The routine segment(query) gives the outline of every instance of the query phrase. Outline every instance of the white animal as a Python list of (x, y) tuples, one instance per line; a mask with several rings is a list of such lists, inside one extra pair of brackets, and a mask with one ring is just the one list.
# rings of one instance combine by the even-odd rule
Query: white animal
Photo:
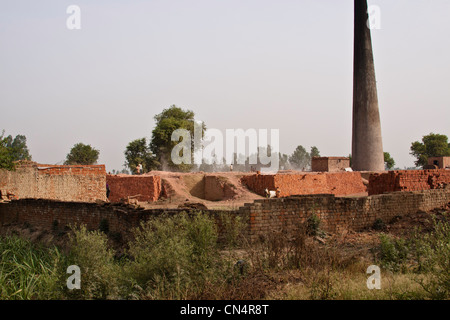
[(267, 198), (276, 198), (277, 196), (277, 192), (275, 191), (270, 190), (270, 192), (266, 187), (265, 192), (265, 194)]

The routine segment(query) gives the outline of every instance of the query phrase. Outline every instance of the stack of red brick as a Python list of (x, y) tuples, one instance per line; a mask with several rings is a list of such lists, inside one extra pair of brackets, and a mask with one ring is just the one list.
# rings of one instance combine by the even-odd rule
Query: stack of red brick
[(322, 194), (333, 194), (339, 196), (365, 193), (367, 191), (365, 185), (363, 184), (360, 172), (338, 172), (334, 173), (308, 173), (261, 175), (259, 174), (244, 176), (241, 181), (251, 190), (258, 194), (263, 195), (266, 188), (269, 190), (279, 190), (281, 198), (293, 195)]
[(156, 201), (159, 199), (161, 192), (161, 179), (159, 176), (145, 175), (106, 175), (106, 182), (110, 190), (109, 200), (112, 202), (118, 202), (129, 197), (133, 197), (139, 201)]
[(375, 173), (370, 175), (368, 193), (370, 195), (381, 194), (386, 192), (405, 191), (417, 191), (442, 188), (445, 185), (450, 183), (450, 171), (445, 169), (437, 169), (435, 170), (412, 170), (390, 171), (386, 173)]

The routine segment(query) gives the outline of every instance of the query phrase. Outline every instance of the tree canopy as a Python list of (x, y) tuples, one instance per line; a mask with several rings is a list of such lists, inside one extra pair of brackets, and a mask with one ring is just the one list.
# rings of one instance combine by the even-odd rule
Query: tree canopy
[(423, 166), (428, 164), (428, 158), (431, 157), (450, 156), (450, 145), (448, 141), (448, 137), (445, 135), (431, 133), (422, 137), (422, 142), (416, 141), (411, 144), (410, 150), (411, 150), (410, 154), (416, 158), (415, 165), (418, 166)]
[[(189, 171), (194, 167), (192, 160), (190, 164), (176, 164), (172, 161), (171, 156), (172, 149), (180, 142), (171, 140), (173, 132), (178, 129), (185, 129), (189, 131), (192, 138), (191, 141), (191, 151), (194, 151), (194, 129), (195, 115), (193, 111), (189, 110), (184, 110), (174, 105), (169, 108), (165, 109), (154, 117), (156, 124), (152, 132), (152, 138), (150, 144), (150, 150), (155, 155), (161, 170), (170, 169), (180, 171)], [(202, 139), (206, 128), (204, 123), (202, 126)], [(193, 152), (190, 153), (193, 160)]]
[(15, 161), (24, 160), (31, 160), (31, 156), (28, 148), (26, 142), (26, 137), (23, 135), (18, 135), (14, 138), (10, 135), (4, 138), (4, 131), (1, 132), (0, 139), (0, 168), (11, 170), (13, 170), (15, 166), (14, 163)]
[(99, 155), (99, 150), (95, 149), (91, 145), (87, 145), (82, 143), (76, 143), (72, 148), (69, 153), (66, 157), (65, 165), (92, 165), (96, 163), (98, 159)]
[(389, 152), (384, 152), (384, 158), (385, 168), (389, 170), (390, 169), (394, 168), (395, 164), (395, 162), (393, 158), (391, 156)]
[(131, 172), (135, 172), (138, 164), (142, 164), (143, 172), (146, 172), (151, 170), (158, 169), (159, 163), (156, 158), (151, 151), (149, 145), (146, 138), (139, 139), (135, 139), (128, 144), (124, 153), (126, 161), (125, 162), (125, 166), (129, 168)]
[(290, 164), (295, 168), (299, 169), (303, 169), (307, 168), (310, 164), (311, 163), (311, 159), (310, 155), (303, 146), (299, 145), (290, 156), (289, 159)]

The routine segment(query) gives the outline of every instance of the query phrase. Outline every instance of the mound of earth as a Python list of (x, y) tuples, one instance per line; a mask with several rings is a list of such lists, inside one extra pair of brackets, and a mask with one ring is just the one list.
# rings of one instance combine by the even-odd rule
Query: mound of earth
[(216, 172), (212, 173), (198, 172), (185, 173), (161, 171), (153, 171), (148, 174), (161, 176), (162, 192), (162, 196), (160, 200), (152, 203), (145, 203), (145, 208), (177, 208), (187, 202), (199, 204), (211, 209), (235, 209), (247, 203), (263, 197), (249, 190), (246, 186), (241, 183), (241, 178), (252, 173), (236, 172)]

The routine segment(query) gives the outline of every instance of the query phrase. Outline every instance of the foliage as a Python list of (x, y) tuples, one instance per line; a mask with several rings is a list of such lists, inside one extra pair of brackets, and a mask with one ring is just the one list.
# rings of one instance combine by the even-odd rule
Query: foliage
[(107, 236), (101, 231), (88, 231), (84, 225), (77, 227), (72, 227), (72, 232), (69, 236), (70, 249), (67, 260), (67, 265), (75, 265), (79, 267), (81, 271), (81, 288), (72, 290), (66, 289), (66, 295), (72, 299), (113, 299), (118, 297), (119, 291), (119, 280), (118, 265), (114, 263), (114, 254), (113, 250), (109, 249), (107, 243)]
[(416, 141), (411, 144), (410, 150), (411, 150), (410, 154), (416, 158), (415, 165), (418, 166), (423, 166), (428, 164), (428, 157), (450, 156), (450, 144), (446, 135), (430, 133), (430, 134), (422, 137), (422, 142)]
[(143, 172), (151, 171), (158, 168), (159, 164), (155, 157), (151, 151), (146, 138), (140, 138), (132, 141), (128, 144), (124, 153), (125, 155), (125, 166), (129, 168), (131, 172), (135, 172), (138, 164), (141, 164), (143, 168)]
[(394, 168), (395, 164), (395, 160), (393, 159), (389, 153), (390, 152), (384, 152), (384, 158), (385, 168), (389, 170), (390, 169)]
[(294, 168), (301, 169), (307, 168), (310, 165), (311, 159), (310, 155), (303, 146), (299, 145), (294, 151), (289, 158), (290, 163)]
[(311, 148), (310, 155), (311, 159), (313, 157), (320, 157), (320, 152), (316, 146), (312, 146)]
[(58, 273), (58, 267), (60, 264), (61, 256), (59, 252), (56, 248), (47, 248), (33, 244), (29, 241), (15, 236), (10, 237), (0, 237), (0, 300), (10, 300), (41, 299), (58, 298), (57, 291), (57, 287), (59, 282)]
[(91, 146), (92, 145), (88, 145), (81, 143), (76, 143), (72, 148), (66, 158), (65, 165), (92, 165), (96, 163), (98, 159), (99, 155), (99, 151)]
[(307, 232), (308, 234), (314, 236), (323, 234), (320, 228), (320, 226), (321, 222), (319, 217), (315, 214), (313, 214), (307, 218)]
[(217, 230), (214, 220), (205, 214), (197, 213), (193, 217), (189, 217), (185, 214), (170, 216), (163, 215), (158, 217), (154, 217), (142, 223), (140, 228), (134, 230), (134, 240), (129, 245), (129, 254), (133, 259), (126, 266), (127, 277), (141, 290), (138, 295), (154, 299), (185, 299), (188, 294), (195, 295), (202, 289), (204, 284), (213, 282), (222, 275), (221, 262), (218, 258)]
[[(191, 160), (193, 159), (194, 137), (194, 120), (195, 115), (193, 111), (189, 110), (184, 110), (174, 105), (169, 108), (165, 109), (154, 117), (156, 124), (152, 132), (152, 138), (150, 144), (150, 149), (156, 156), (157, 161), (160, 163), (160, 169), (170, 169), (178, 171), (188, 171), (193, 168), (193, 164), (176, 164), (172, 162), (171, 155), (172, 150), (180, 141), (171, 141), (172, 133), (178, 129), (185, 129), (189, 131), (191, 136)], [(204, 124), (202, 126), (202, 139), (206, 128)]]
[(9, 170), (13, 170), (15, 166), (14, 163), (15, 161), (24, 160), (31, 160), (31, 156), (28, 149), (26, 142), (26, 137), (23, 135), (18, 135), (14, 138), (10, 135), (4, 138), (4, 130), (0, 136), (0, 168)]
[(405, 272), (406, 264), (408, 256), (408, 248), (405, 240), (401, 238), (397, 239), (390, 236), (386, 234), (380, 234), (380, 251), (381, 267), (396, 272), (402, 271)]
[(387, 227), (386, 223), (380, 218), (379, 218), (375, 220), (372, 227), (374, 230), (381, 231), (385, 231)]
[(398, 238), (394, 238), (385, 234), (381, 234), (380, 239), (380, 249), (379, 256), (382, 267), (393, 272), (404, 272), (411, 271), (425, 275), (422, 277), (417, 277), (417, 281), (428, 295), (432, 299), (448, 299), (450, 295), (450, 224), (445, 218), (440, 221), (433, 219), (433, 231), (428, 233), (424, 233), (416, 229), (409, 239)]

